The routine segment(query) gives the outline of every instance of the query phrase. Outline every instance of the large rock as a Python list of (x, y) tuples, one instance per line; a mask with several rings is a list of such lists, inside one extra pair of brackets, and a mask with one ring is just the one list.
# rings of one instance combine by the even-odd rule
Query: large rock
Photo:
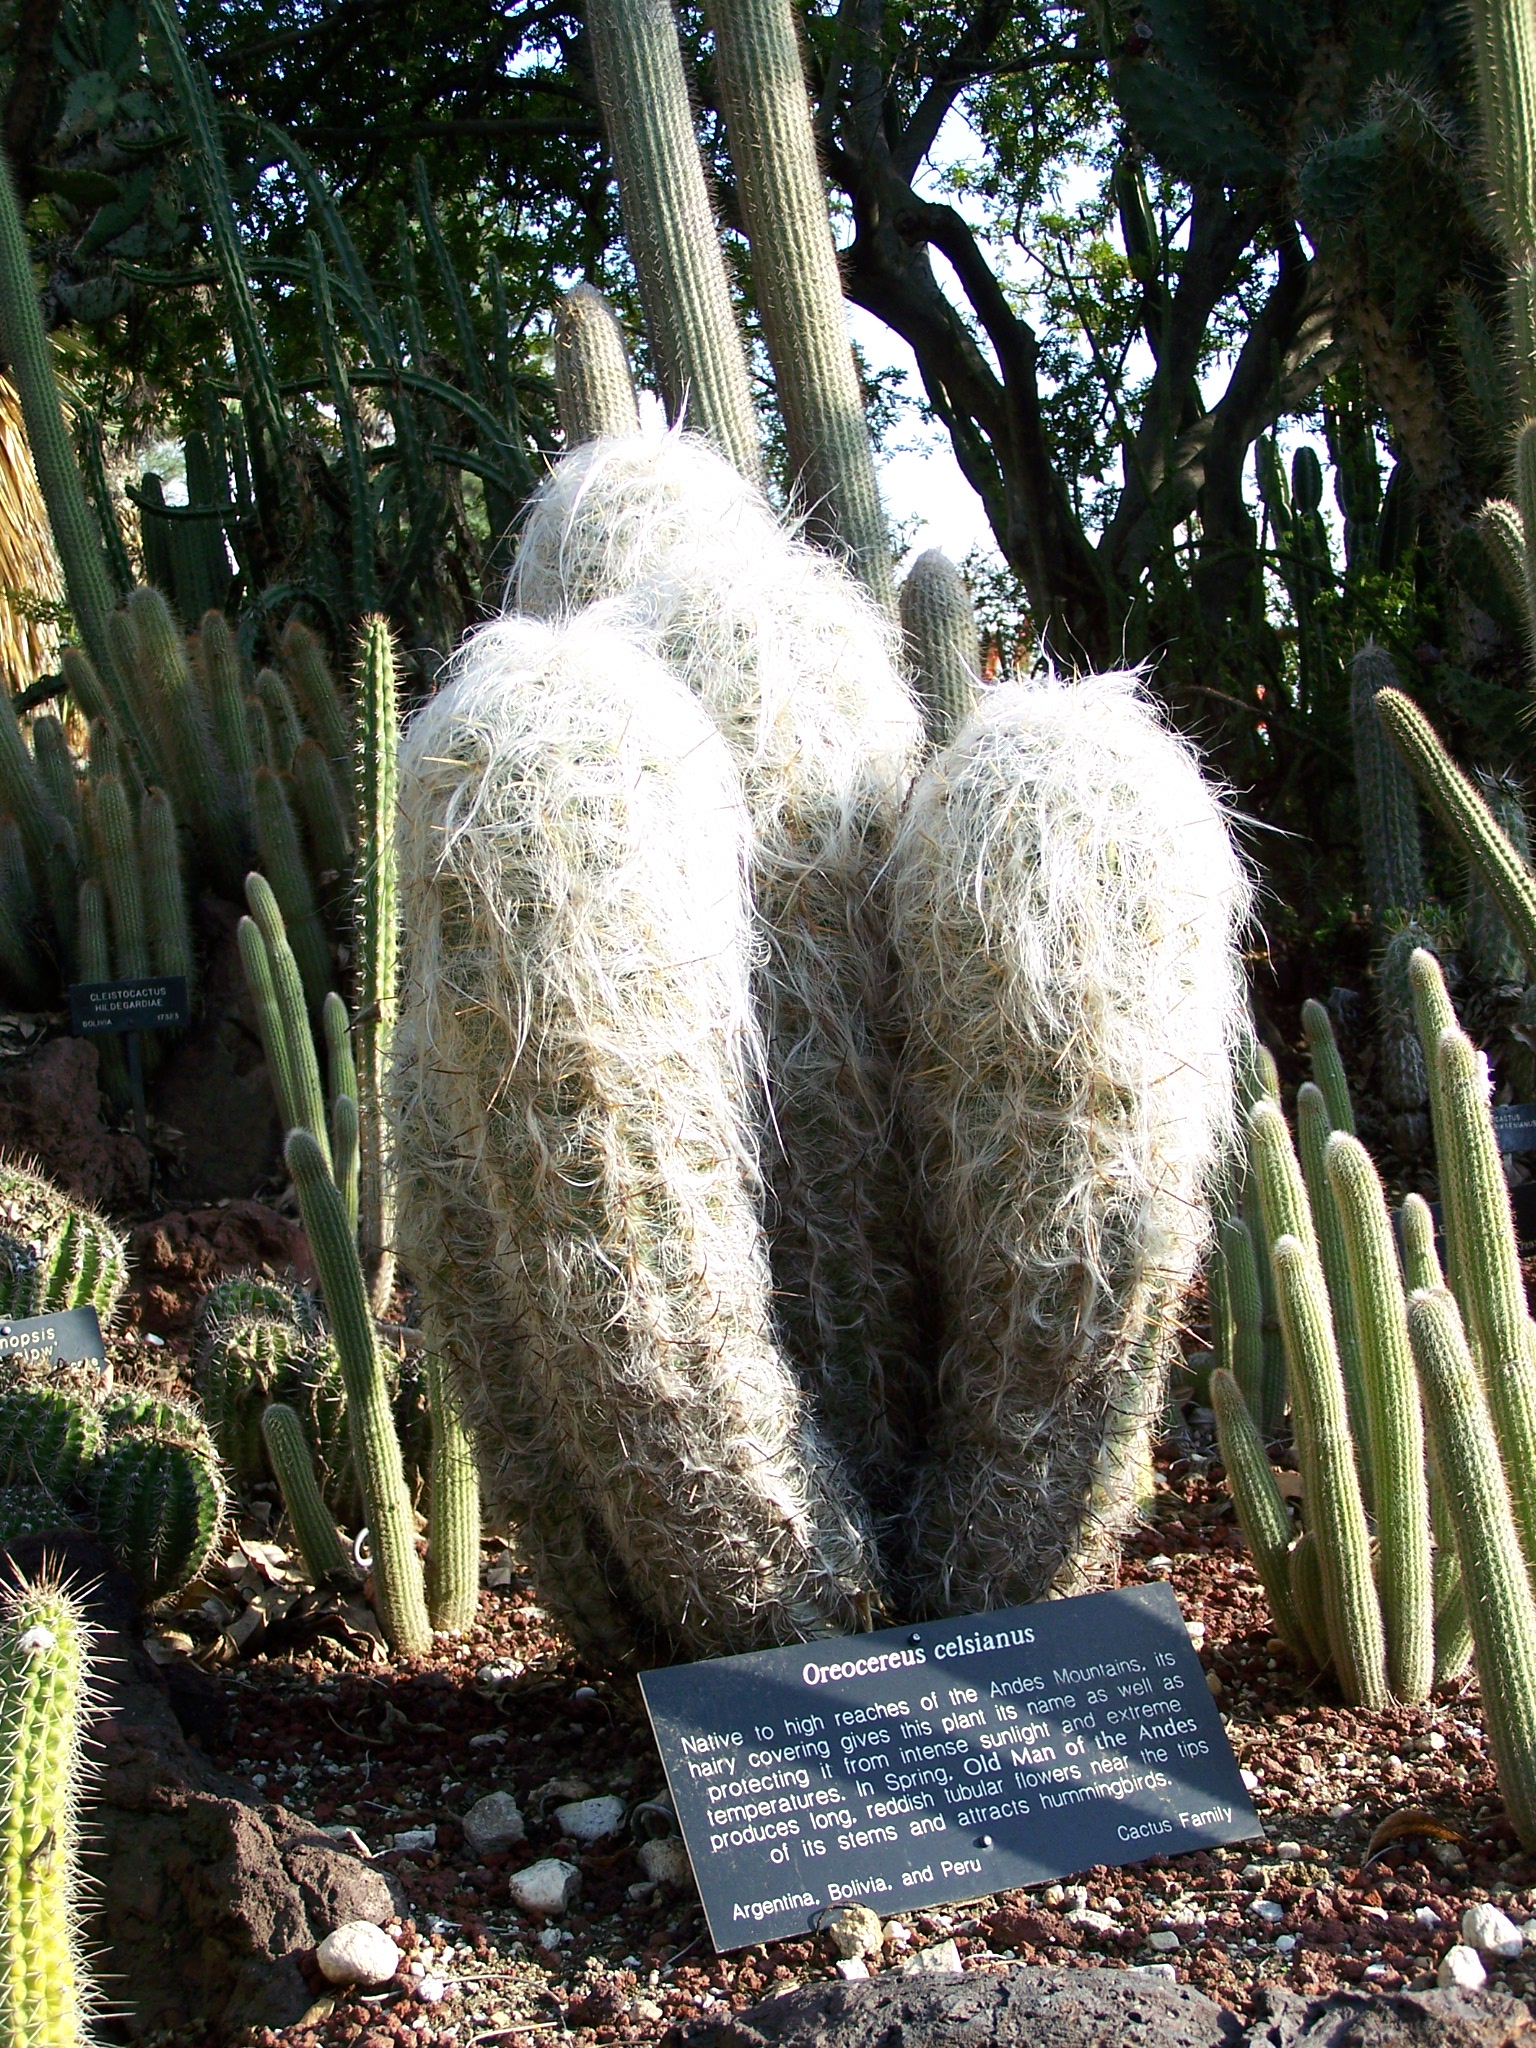
[(761, 2004), (731, 2019), (698, 2025), (686, 2036), (691, 2048), (823, 2048), (834, 2039), (838, 2048), (950, 2048), (963, 2037), (965, 2048), (1209, 2048), (1239, 2048), (1243, 2038), (1240, 2022), (1198, 1991), (1117, 1971), (1015, 1967), (1002, 1974), (883, 1976), (864, 1982), (819, 1983)]
[(237, 1271), (256, 1270), (279, 1276), (292, 1268), (304, 1281), (314, 1278), (309, 1249), (301, 1228), (264, 1203), (241, 1199), (205, 1209), (167, 1212), (134, 1228), (130, 1235), (131, 1293), (139, 1298), (143, 1328), (164, 1337), (190, 1332), (203, 1295), (215, 1281)]
[(403, 1913), (405, 1901), (393, 1882), (278, 1805), (261, 1804), (248, 1786), (213, 1769), (184, 1739), (165, 1680), (142, 1648), (132, 1587), (103, 1551), (82, 1537), (48, 1537), (0, 1547), (0, 1572), (36, 1573), (45, 1555), (61, 1559), (73, 1581), (89, 1588), (88, 1604), (99, 1632), (94, 1659), (103, 1708), (90, 1729), (98, 1769), (84, 1804), (85, 1869), (96, 1884), (83, 1930), (87, 1947), (99, 1955), (102, 1989), (132, 2039), (160, 2030), (211, 2024), (224, 2040), (246, 2025), (279, 2028), (297, 2020), (312, 2001), (298, 1959), (343, 1922), (381, 1922)]
[(1500, 1992), (1439, 1989), (1416, 1992), (1375, 1993), (1361, 1989), (1309, 1997), (1277, 1987), (1264, 1987), (1259, 1997), (1265, 2016), (1245, 2035), (1245, 2048), (1536, 2048), (1536, 2021), (1524, 2001)]

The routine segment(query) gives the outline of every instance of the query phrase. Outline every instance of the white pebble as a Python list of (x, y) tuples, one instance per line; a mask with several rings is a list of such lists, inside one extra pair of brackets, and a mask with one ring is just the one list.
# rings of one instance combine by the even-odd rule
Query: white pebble
[(866, 1963), (861, 1957), (839, 1958), (834, 1965), (837, 1975), (846, 1980), (855, 1981), (868, 1979), (870, 1973)]
[(1297, 1947), (1298, 1937), (1288, 1933), (1277, 1936), (1275, 1945), (1278, 1951), (1288, 1954)]
[(1436, 1985), (1443, 1989), (1453, 1988), (1472, 1991), (1482, 1988), (1486, 1981), (1486, 1970), (1476, 1950), (1464, 1944), (1456, 1944), (1446, 1951), (1439, 1964), (1436, 1973)]
[(401, 1955), (394, 1940), (382, 1929), (370, 1922), (358, 1920), (344, 1923), (324, 1938), (317, 1948), (316, 1961), (321, 1972), (330, 1983), (375, 1986), (389, 1982), (398, 1970)]
[(1253, 1902), (1251, 1909), (1255, 1916), (1270, 1924), (1277, 1924), (1284, 1919), (1286, 1909), (1280, 1902), (1261, 1897)]
[(416, 1997), (424, 2003), (431, 2004), (441, 2003), (447, 1993), (447, 1985), (444, 1979), (435, 1975), (425, 1975), (416, 1986)]
[(523, 1816), (515, 1800), (507, 1792), (499, 1790), (487, 1794), (475, 1801), (461, 1819), (466, 1846), (477, 1859), (501, 1853), (525, 1839), (526, 1830)]
[(509, 1893), (514, 1905), (526, 1913), (554, 1916), (567, 1910), (579, 1889), (580, 1873), (576, 1866), (557, 1859), (544, 1859), (512, 1875), (509, 1880)]
[(540, 1946), (548, 1951), (554, 1951), (571, 1940), (568, 1930), (552, 1926), (547, 1926), (540, 1931), (537, 1938)]
[(1126, 1973), (1171, 1982), (1177, 1982), (1177, 1971), (1174, 1965), (1164, 1962), (1159, 1963), (1132, 1965), (1128, 1967)]
[(624, 1800), (608, 1795), (580, 1800), (555, 1808), (555, 1817), (564, 1835), (575, 1841), (589, 1843), (604, 1839), (618, 1833), (623, 1823), (625, 1808)]
[(920, 1950), (901, 1965), (902, 1974), (957, 1974), (962, 1972), (963, 1965), (955, 1940), (947, 1939)]
[(1301, 1844), (1291, 1841), (1282, 1841), (1276, 1847), (1276, 1856), (1282, 1860), (1292, 1861), (1300, 1858), (1302, 1853)]
[(392, 1846), (397, 1852), (420, 1853), (432, 1850), (436, 1842), (436, 1830), (435, 1825), (399, 1831), (392, 1836)]
[(1259, 1775), (1244, 1766), (1240, 1773), (1244, 1787), (1251, 1794), (1258, 1792), (1262, 1783)]
[(1509, 1960), (1520, 1956), (1524, 1945), (1522, 1933), (1502, 1910), (1490, 1902), (1481, 1902), (1468, 1907), (1462, 1915), (1460, 1931), (1463, 1943), (1482, 1954)]
[(515, 1662), (482, 1665), (477, 1672), (477, 1684), (485, 1690), (495, 1692), (509, 1690), (523, 1676), (524, 1666)]
[(1181, 1944), (1179, 1934), (1171, 1929), (1155, 1931), (1148, 1936), (1148, 1945), (1161, 1952), (1168, 1953), (1178, 1949)]
[(881, 1953), (883, 1941), (882, 1927), (878, 1916), (868, 1906), (853, 1904), (842, 1908), (830, 1915), (823, 1924), (823, 1928), (838, 1956), (847, 1959)]
[(683, 1888), (692, 1884), (692, 1869), (685, 1845), (679, 1836), (663, 1836), (643, 1842), (638, 1849), (638, 1861), (646, 1876), (653, 1883)]
[(1424, 1905), (1415, 1909), (1413, 1916), (1416, 1925), (1426, 1931), (1431, 1931), (1442, 1925), (1442, 1918), (1431, 1906)]
[(1116, 1924), (1112, 1916), (1085, 1907), (1077, 1909), (1065, 1916), (1069, 1923), (1090, 1932), (1107, 1934), (1116, 1932)]
[(1536, 1947), (1536, 1917), (1523, 1922), (1521, 1931), (1525, 1946), (1529, 1948)]

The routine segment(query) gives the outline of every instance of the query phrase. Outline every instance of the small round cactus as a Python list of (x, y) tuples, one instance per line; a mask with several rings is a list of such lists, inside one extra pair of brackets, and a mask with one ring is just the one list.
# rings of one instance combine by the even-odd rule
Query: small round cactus
[(227, 1495), (216, 1463), (203, 1449), (140, 1429), (129, 1429), (110, 1441), (94, 1472), (95, 1511), (99, 1534), (130, 1574), (140, 1598), (149, 1605), (169, 1597), (196, 1577), (214, 1551), (223, 1523)]
[(103, 1435), (101, 1419), (94, 1405), (82, 1394), (61, 1387), (21, 1385), (0, 1394), (0, 1484), (42, 1487), (60, 1497), (80, 1482), (83, 1473), (100, 1451)]
[(41, 1487), (18, 1485), (0, 1487), (0, 1545), (29, 1536), (68, 1530), (76, 1524), (77, 1516), (49, 1492)]
[(42, 1176), (15, 1161), (0, 1162), (0, 1232), (34, 1252), (38, 1273), (24, 1284), (25, 1305), (4, 1296), (5, 1263), (0, 1262), (0, 1314), (19, 1316), (87, 1305), (95, 1307), (104, 1326), (109, 1323), (127, 1278), (125, 1241), (104, 1218), (85, 1205), (72, 1201)]

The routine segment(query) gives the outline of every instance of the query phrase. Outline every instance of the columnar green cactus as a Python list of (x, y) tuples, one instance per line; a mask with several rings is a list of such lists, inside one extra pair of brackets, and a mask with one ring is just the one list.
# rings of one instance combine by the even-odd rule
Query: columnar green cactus
[(1309, 1049), (1313, 1080), (1323, 1096), (1330, 1128), (1354, 1136), (1356, 1127), (1349, 1087), (1328, 1011), (1321, 1003), (1309, 998), (1302, 1006), (1302, 1022)]
[(274, 891), (263, 875), (248, 875), (245, 890), (252, 916), (241, 921), (238, 934), (243, 969), (256, 1007), (270, 1077), (285, 1126), (310, 1131), (329, 1164), (327, 1120), (303, 983)]
[(925, 728), (932, 747), (943, 748), (974, 708), (980, 684), (981, 667), (979, 638), (970, 594), (960, 573), (940, 549), (930, 549), (916, 560), (902, 585), (898, 607), (908, 655), (924, 711)]
[(291, 770), (322, 901), (334, 907), (344, 893), (341, 886), (349, 874), (352, 848), (349, 823), (334, 769), (319, 741), (307, 736), (294, 751)]
[(97, 1532), (130, 1574), (140, 1598), (149, 1605), (170, 1597), (197, 1576), (212, 1555), (222, 1530), (227, 1499), (218, 1465), (202, 1443), (179, 1440), (149, 1429), (129, 1428), (111, 1437), (91, 1476)]
[(1441, 1287), (1445, 1285), (1436, 1249), (1434, 1217), (1429, 1205), (1421, 1195), (1409, 1194), (1404, 1200), (1399, 1216), (1399, 1238), (1401, 1243), (1404, 1284), (1408, 1293)]
[(424, 1655), (431, 1639), (420, 1560), (415, 1549), (414, 1528), (383, 1368), (353, 1234), (324, 1154), (309, 1131), (294, 1129), (287, 1138), (286, 1161), (293, 1178), (342, 1367), (347, 1392), (349, 1428), (371, 1530), (378, 1609), (385, 1634), (397, 1654)]
[(327, 1091), (332, 1102), (342, 1096), (351, 1097), (355, 1104), (358, 1097), (358, 1080), (351, 1035), (351, 1024), (346, 1005), (339, 994), (332, 990), (327, 996), (321, 1013), (327, 1058)]
[(479, 1480), (472, 1443), (465, 1429), (441, 1359), (428, 1356), (427, 1373), (431, 1429), (427, 1598), (434, 1630), (460, 1632), (472, 1625), (478, 1608), (480, 1516)]
[(1412, 1704), (1427, 1698), (1434, 1674), (1433, 1596), (1424, 1435), (1414, 1379), (1403, 1291), (1384, 1193), (1368, 1154), (1354, 1137), (1336, 1131), (1326, 1146), (1327, 1183), (1341, 1226), (1353, 1286), (1350, 1299), (1369, 1415), (1374, 1507), (1380, 1555), (1379, 1586), (1386, 1638), (1388, 1683), (1398, 1703)]
[(1457, 1199), (1446, 1220), (1456, 1245), (1455, 1285), (1483, 1377), (1528, 1564), (1536, 1564), (1536, 1359), (1508, 1193), (1489, 1111), (1485, 1062), (1462, 1032), (1446, 1031), (1437, 1049), (1444, 1130), (1436, 1129), (1443, 1182), (1456, 1183)]
[(1265, 1094), (1248, 1111), (1251, 1166), (1270, 1251), (1284, 1235), (1293, 1236), (1315, 1252), (1317, 1241), (1305, 1182), (1279, 1102)]
[(1298, 1654), (1307, 1655), (1307, 1642), (1292, 1599), (1290, 1565), (1291, 1523), (1263, 1443), (1233, 1374), (1219, 1367), (1211, 1376), (1211, 1391), (1221, 1456), (1239, 1523), (1268, 1597), (1277, 1632)]
[(1369, 640), (1356, 653), (1351, 664), (1351, 711), (1357, 791), (1368, 900), (1378, 922), (1391, 910), (1413, 910), (1425, 895), (1418, 812), (1413, 782), (1377, 715), (1380, 691), (1397, 687), (1399, 678), (1390, 653)]
[[(106, 905), (101, 883), (90, 877), (79, 885), (74, 946), (75, 979), (86, 984), (101, 984), (113, 979)], [(106, 1037), (98, 1044), (98, 1069), (103, 1090), (114, 1104), (122, 1105), (128, 1101), (128, 1081), (122, 1046), (116, 1037)]]
[(143, 893), (143, 876), (135, 831), (126, 793), (118, 777), (108, 776), (94, 784), (95, 814), (101, 849), (102, 874), (111, 915), (114, 964), (118, 978), (142, 978), (151, 972)]
[(1469, 861), (1475, 864), (1497, 902), (1532, 979), (1536, 981), (1536, 884), (1494, 819), (1479, 791), (1451, 760), (1423, 712), (1397, 689), (1384, 689), (1376, 697), (1377, 712), (1440, 821)]
[(1212, 1277), (1219, 1271), (1228, 1318), (1230, 1353), (1227, 1365), (1245, 1402), (1256, 1417), (1284, 1413), (1283, 1362), (1281, 1382), (1272, 1388), (1265, 1385), (1265, 1354), (1263, 1340), (1263, 1302), (1251, 1233), (1241, 1216), (1230, 1216), (1221, 1223), (1219, 1257), (1214, 1263)]
[(93, 1998), (80, 1961), (79, 1799), (85, 1772), (82, 1737), (91, 1702), (89, 1666), (91, 1632), (79, 1600), (54, 1579), (0, 1588), (0, 2039), (10, 2048), (80, 2048)]
[(751, 248), (758, 303), (772, 362), (794, 480), (813, 529), (820, 525), (881, 603), (892, 605), (890, 544), (878, 488), (859, 378), (850, 343), (845, 306), (791, 0), (715, 0), (705, 8), (716, 39), (716, 82), (724, 109), (732, 164)]
[(299, 968), (305, 997), (311, 1011), (318, 1011), (333, 980), (332, 956), (318, 912), (312, 884), (283, 777), (262, 766), (254, 770), (251, 787), (256, 836), (262, 871), (280, 908), (289, 945)]
[(154, 974), (186, 977), (190, 988), (194, 975), (194, 956), (175, 815), (169, 795), (154, 786), (146, 790), (139, 812), (139, 834), (148, 943)]
[(291, 766), (293, 756), (306, 734), (293, 698), (282, 676), (274, 669), (267, 667), (258, 671), (253, 682), (253, 692), (266, 710), (277, 743), (280, 765), (286, 772)]
[(42, 1271), (38, 1313), (86, 1305), (95, 1307), (104, 1327), (109, 1325), (128, 1276), (125, 1240), (105, 1219), (86, 1205), (67, 1198), (46, 1179), (14, 1161), (0, 1160), (0, 1229), (35, 1249)]
[(585, 13), (604, 116), (618, 172), (626, 239), (635, 271), (663, 398), (670, 418), (688, 417), (744, 475), (755, 480), (762, 474), (758, 435), (745, 354), (735, 321), (726, 271), (705, 184), (676, 30), (668, 0), (592, 0)]
[(1332, 1653), (1328, 1635), (1319, 1540), (1314, 1532), (1306, 1529), (1291, 1548), (1290, 1569), (1293, 1607), (1303, 1631), (1312, 1660), (1320, 1670), (1331, 1669)]
[(283, 668), (298, 697), (311, 731), (318, 737), (330, 759), (339, 767), (345, 767), (351, 756), (347, 714), (318, 637), (296, 617), (285, 626), (279, 646)]
[(342, 1196), (349, 1224), (355, 1235), (359, 1224), (359, 1158), (360, 1142), (358, 1110), (355, 1097), (339, 1093), (332, 1098), (332, 1143), (335, 1179)]
[(357, 1575), (347, 1546), (323, 1498), (301, 1418), (294, 1409), (274, 1400), (262, 1412), (260, 1428), (267, 1458), (278, 1481), (289, 1522), (312, 1581), (318, 1588), (334, 1583), (355, 1583)]
[(1468, 1596), (1466, 1603), (1476, 1650), (1483, 1706), (1501, 1792), (1522, 1845), (1536, 1849), (1536, 1607), (1493, 1428), (1452, 1296), (1444, 1290), (1416, 1292), (1409, 1307), (1409, 1324), (1416, 1366)]
[[(1525, 967), (1502, 914), (1475, 865), (1468, 863), (1465, 926), (1466, 957), (1469, 970), (1489, 988), (1525, 983)], [(1530, 869), (1530, 840), (1522, 787), (1515, 774), (1476, 770), (1476, 783), (1495, 821), (1523, 866)]]
[(25, 743), (9, 693), (0, 707), (0, 809), (10, 814), (18, 825), (33, 878), (39, 883), (45, 875), (53, 847), (65, 828), (32, 754)]
[(76, 848), (84, 849), (84, 834), (79, 775), (62, 722), (53, 716), (36, 716), (31, 724), (34, 760), (54, 811), (68, 826)]
[(583, 282), (564, 297), (555, 317), (553, 345), (557, 406), (567, 448), (604, 436), (631, 434), (639, 430), (639, 414), (627, 352), (620, 326), (605, 296)]
[(1287, 1232), (1276, 1240), (1272, 1254), (1279, 1311), (1286, 1347), (1304, 1503), (1318, 1541), (1328, 1640), (1345, 1700), (1370, 1710), (1386, 1706), (1388, 1695), (1381, 1607), (1372, 1574), (1369, 1534), (1348, 1426), (1347, 1410), (1323, 1275), (1315, 1246)]
[(130, 595), (127, 608), (137, 642), (136, 674), (143, 702), (155, 728), (155, 758), (163, 765), (180, 815), (206, 849), (217, 884), (233, 895), (244, 871), (240, 822), (226, 795), (227, 781), (200, 694), (193, 679), (184, 636), (164, 596), (158, 590), (141, 588)]
[(112, 665), (105, 624), (114, 602), (99, 527), (88, 503), (65, 422), (39, 307), (30, 250), (9, 162), (0, 151), (0, 340), (20, 398), (29, 444), (64, 574), (72, 612), (94, 664), (103, 673)]
[(94, 1405), (84, 1396), (68, 1388), (20, 1384), (0, 1393), (0, 1485), (37, 1485), (57, 1497), (73, 1489), (99, 1452), (104, 1438), (101, 1419)]
[(362, 1257), (375, 1309), (382, 1313), (393, 1285), (393, 1201), (385, 1131), (384, 1097), (398, 1010), (398, 895), (396, 833), (399, 726), (395, 653), (387, 621), (377, 615), (365, 621), (358, 665), (354, 771), (357, 801), (357, 864), (354, 944), (357, 1027), (357, 1098), (360, 1132), (360, 1221)]
[(1330, 1134), (1328, 1113), (1322, 1092), (1314, 1083), (1304, 1083), (1297, 1096), (1297, 1133), (1303, 1174), (1331, 1305), (1334, 1334), (1347, 1398), (1350, 1430), (1355, 1446), (1361, 1483), (1368, 1503), (1374, 1501), (1372, 1422), (1357, 1336), (1357, 1316), (1343, 1226), (1326, 1173), (1325, 1160)]
[(255, 765), (245, 714), (246, 689), (243, 665), (236, 640), (222, 612), (211, 610), (204, 615), (199, 632), (200, 667), (211, 721), (220, 751), (242, 800), (248, 777)]

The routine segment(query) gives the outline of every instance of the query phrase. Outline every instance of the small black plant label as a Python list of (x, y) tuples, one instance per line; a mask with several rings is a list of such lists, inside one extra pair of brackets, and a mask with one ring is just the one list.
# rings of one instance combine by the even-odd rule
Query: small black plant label
[(185, 976), (164, 976), (69, 986), (71, 1027), (75, 1036), (184, 1028), (190, 1021), (188, 986)]
[(838, 1907), (859, 1902), (886, 1916), (1045, 1882), (1100, 1864), (1123, 1865), (1263, 1834), (1171, 1587), (1160, 1583), (649, 1672), (640, 1681), (716, 1949), (804, 1935)]
[(1536, 1104), (1502, 1104), (1493, 1106), (1491, 1115), (1497, 1143), (1501, 1153), (1509, 1154), (1536, 1151)]
[(63, 1364), (85, 1363), (104, 1369), (107, 1364), (98, 1314), (94, 1307), (85, 1306), (31, 1318), (0, 1318), (0, 1369), (17, 1364), (36, 1370)]

